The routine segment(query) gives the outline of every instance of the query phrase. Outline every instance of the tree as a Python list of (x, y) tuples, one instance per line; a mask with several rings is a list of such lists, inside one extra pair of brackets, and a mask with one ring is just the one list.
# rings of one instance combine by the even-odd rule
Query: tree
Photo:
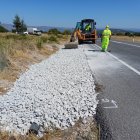
[(13, 23), (17, 33), (20, 32), (21, 25), (21, 21), (19, 16), (17, 15), (16, 15), (13, 21)]
[(69, 30), (64, 30), (63, 34), (66, 35), (71, 35), (71, 31)]
[(21, 21), (21, 27), (20, 31), (23, 32), (27, 30), (27, 28), (26, 23), (25, 25), (23, 18)]
[(131, 33), (129, 32), (125, 32), (125, 36), (130, 36)]
[(58, 35), (56, 34), (61, 34), (61, 33), (58, 29), (54, 28), (55, 29), (50, 29), (48, 32), (48, 34), (53, 34)]
[(117, 32), (116, 35), (119, 36), (123, 36), (125, 34), (122, 32)]
[(134, 35), (136, 36), (140, 36), (140, 32), (135, 32)]
[(14, 26), (17, 33), (26, 31), (27, 29), (27, 27), (23, 19), (21, 20), (19, 16), (17, 15), (16, 15), (13, 21)]

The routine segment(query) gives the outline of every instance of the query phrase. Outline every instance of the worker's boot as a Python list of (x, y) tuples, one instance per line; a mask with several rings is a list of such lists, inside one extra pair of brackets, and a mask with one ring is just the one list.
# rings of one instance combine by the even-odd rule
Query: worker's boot
[(105, 52), (106, 48), (103, 44), (102, 49), (102, 50), (100, 51)]

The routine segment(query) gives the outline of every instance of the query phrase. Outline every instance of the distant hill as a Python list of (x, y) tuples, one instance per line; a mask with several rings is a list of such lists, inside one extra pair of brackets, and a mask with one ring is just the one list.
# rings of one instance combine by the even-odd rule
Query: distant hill
[[(37, 29), (44, 31), (42, 32), (47, 32), (49, 30), (53, 28), (57, 28), (59, 31), (63, 32), (65, 30), (70, 30), (71, 31), (75, 28), (68, 28), (62, 27), (58, 27), (44, 26), (29, 26), (27, 27), (32, 27), (39, 28)], [(117, 29), (113, 28), (111, 29), (113, 33), (119, 33), (132, 32), (130, 33), (136, 32), (140, 32), (140, 29), (133, 28), (127, 29)], [(13, 25), (11, 24), (2, 24), (4, 23), (0, 24), (2, 26), (8, 30), (8, 31), (12, 31), (13, 27)], [(103, 29), (99, 29), (101, 28), (97, 29), (98, 33), (100, 33), (104, 30)]]
[(38, 29), (44, 32), (46, 32), (50, 30), (51, 29), (55, 28), (59, 30), (61, 32), (65, 31), (66, 30), (70, 30), (71, 32), (72, 28), (58, 27), (44, 26), (36, 26)]
[(0, 24), (0, 26), (1, 26), (8, 30), (8, 31), (12, 31), (13, 27), (13, 25), (11, 24), (2, 24), (4, 23)]
[(131, 29), (126, 29), (134, 32), (140, 32), (140, 29), (134, 28), (129, 28)]
[[(120, 33), (125, 34), (127, 32), (134, 33), (136, 31), (133, 31), (125, 29), (116, 29), (112, 28), (109, 30), (113, 31), (111, 32), (115, 34)], [(102, 31), (105, 29), (97, 29), (97, 31), (99, 34), (103, 32)]]
[[(72, 28), (58, 27), (44, 26), (26, 26), (28, 27), (32, 27), (37, 28), (42, 31), (45, 32), (46, 32), (51, 29), (56, 28), (60, 31), (63, 32), (65, 30), (72, 30)], [(8, 30), (8, 31), (12, 31), (13, 27), (13, 25), (11, 24), (0, 24), (2, 26)]]
[(2, 26), (0, 24), (0, 32), (8, 32), (8, 30)]

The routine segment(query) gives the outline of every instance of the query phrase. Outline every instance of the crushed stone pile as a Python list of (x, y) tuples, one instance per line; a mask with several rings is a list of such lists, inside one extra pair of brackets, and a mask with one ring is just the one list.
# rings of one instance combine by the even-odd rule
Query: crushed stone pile
[(86, 118), (95, 114), (95, 110), (97, 105), (94, 81), (93, 77), (87, 62), (86, 57), (82, 49), (63, 50), (63, 49), (48, 59), (41, 62), (41, 63), (30, 66), (29, 70), (22, 74), (19, 79), (18, 78), (13, 87), (6, 95), (0, 96), (0, 129), (4, 129), (11, 132), (16, 132), (21, 134), (25, 134), (29, 129), (31, 122), (35, 122), (38, 124), (43, 126), (44, 128), (55, 127), (62, 129), (66, 129), (67, 127), (71, 126), (80, 118)]

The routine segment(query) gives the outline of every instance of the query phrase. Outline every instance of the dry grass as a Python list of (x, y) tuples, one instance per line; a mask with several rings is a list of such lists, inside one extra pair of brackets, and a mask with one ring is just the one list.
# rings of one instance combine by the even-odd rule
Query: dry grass
[(111, 38), (114, 40), (120, 41), (124, 41), (132, 43), (133, 41), (134, 38), (134, 42), (139, 43), (140, 43), (140, 37), (136, 36), (135, 37), (123, 36), (112, 36)]
[[(61, 35), (61, 38), (54, 35), (43, 34), (42, 36), (26, 35), (18, 35), (11, 33), (0, 33), (0, 81), (3, 80), (13, 83), (18, 77), (20, 73), (25, 71), (28, 67), (29, 65), (40, 62), (42, 60), (48, 57), (52, 54), (56, 52), (58, 49), (57, 44), (61, 44), (63, 41), (67, 41), (68, 38), (63, 35)], [(5, 88), (0, 82), (0, 94), (4, 93), (5, 92)], [(9, 88), (11, 87), (7, 87), (7, 89)]]
[(21, 136), (22, 135), (13, 136), (5, 132), (0, 133), (0, 140), (98, 140), (99, 136), (98, 138), (98, 129), (96, 128), (96, 124), (94, 120), (90, 118), (88, 118), (86, 123), (82, 123), (84, 122), (80, 119), (78, 122), (77, 120), (76, 124), (72, 127), (67, 128), (69, 129), (64, 130), (56, 129), (56, 127), (53, 131), (51, 130), (46, 130), (46, 131), (43, 137), (39, 138), (39, 137), (33, 135), (29, 135)]

